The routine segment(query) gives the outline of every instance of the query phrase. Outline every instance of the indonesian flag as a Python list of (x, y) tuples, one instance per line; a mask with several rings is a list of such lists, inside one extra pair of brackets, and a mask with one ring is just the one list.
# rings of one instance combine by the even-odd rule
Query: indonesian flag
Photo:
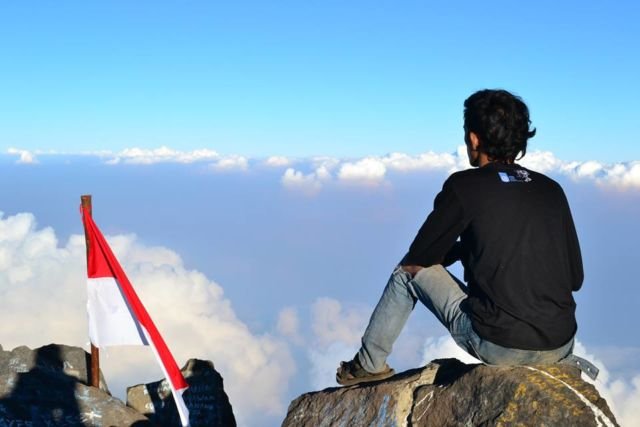
[(87, 259), (89, 332), (91, 342), (97, 347), (124, 345), (150, 345), (159, 363), (172, 390), (182, 425), (186, 427), (189, 423), (189, 413), (182, 396), (188, 385), (163, 339), (133, 288), (130, 282), (102, 234), (86, 208), (81, 209), (87, 237), (88, 251)]

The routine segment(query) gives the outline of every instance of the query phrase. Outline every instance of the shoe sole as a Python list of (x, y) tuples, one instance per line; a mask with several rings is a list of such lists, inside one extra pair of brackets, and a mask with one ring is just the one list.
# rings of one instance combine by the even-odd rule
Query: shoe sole
[(340, 385), (345, 386), (349, 386), (364, 383), (379, 381), (389, 378), (395, 375), (395, 372), (392, 368), (388, 371), (376, 374), (372, 374), (362, 377), (357, 377), (346, 379), (341, 379), (336, 376), (336, 380)]

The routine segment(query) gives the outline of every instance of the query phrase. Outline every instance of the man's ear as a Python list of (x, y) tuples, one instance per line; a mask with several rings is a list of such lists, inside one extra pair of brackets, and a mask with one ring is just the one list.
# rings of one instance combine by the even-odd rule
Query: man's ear
[(472, 132), (469, 132), (469, 140), (471, 147), (472, 150), (477, 152), (480, 145), (480, 141), (476, 133)]

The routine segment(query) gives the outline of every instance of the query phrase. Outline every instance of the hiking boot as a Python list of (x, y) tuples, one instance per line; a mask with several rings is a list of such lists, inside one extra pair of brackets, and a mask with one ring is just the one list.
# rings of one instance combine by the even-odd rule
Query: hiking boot
[(342, 361), (336, 373), (336, 380), (340, 385), (347, 386), (363, 383), (383, 380), (394, 375), (396, 372), (385, 363), (383, 371), (376, 373), (370, 373), (363, 368), (360, 363), (357, 355), (349, 362)]

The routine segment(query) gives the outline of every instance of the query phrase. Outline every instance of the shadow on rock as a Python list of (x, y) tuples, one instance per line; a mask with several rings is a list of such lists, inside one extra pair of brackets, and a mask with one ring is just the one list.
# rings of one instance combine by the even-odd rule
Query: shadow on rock
[(22, 421), (26, 425), (44, 426), (49, 425), (84, 425), (75, 396), (76, 378), (64, 373), (64, 366), (58, 346), (50, 345), (37, 350), (35, 360), (35, 365), (26, 372), (20, 372), (27, 366), (19, 362), (9, 363), (9, 369), (14, 368), (14, 372), (3, 375), (7, 379), (6, 384), (11, 390), (8, 396), (0, 400), (0, 420), (17, 422)]
[(62, 345), (51, 344), (34, 350), (22, 345), (10, 351), (4, 351), (0, 346), (0, 426), (82, 426), (86, 427), (111, 426), (129, 426), (137, 422), (149, 424), (145, 417), (109, 394), (102, 378), (100, 388), (95, 388), (88, 385), (88, 354), (82, 348)]

